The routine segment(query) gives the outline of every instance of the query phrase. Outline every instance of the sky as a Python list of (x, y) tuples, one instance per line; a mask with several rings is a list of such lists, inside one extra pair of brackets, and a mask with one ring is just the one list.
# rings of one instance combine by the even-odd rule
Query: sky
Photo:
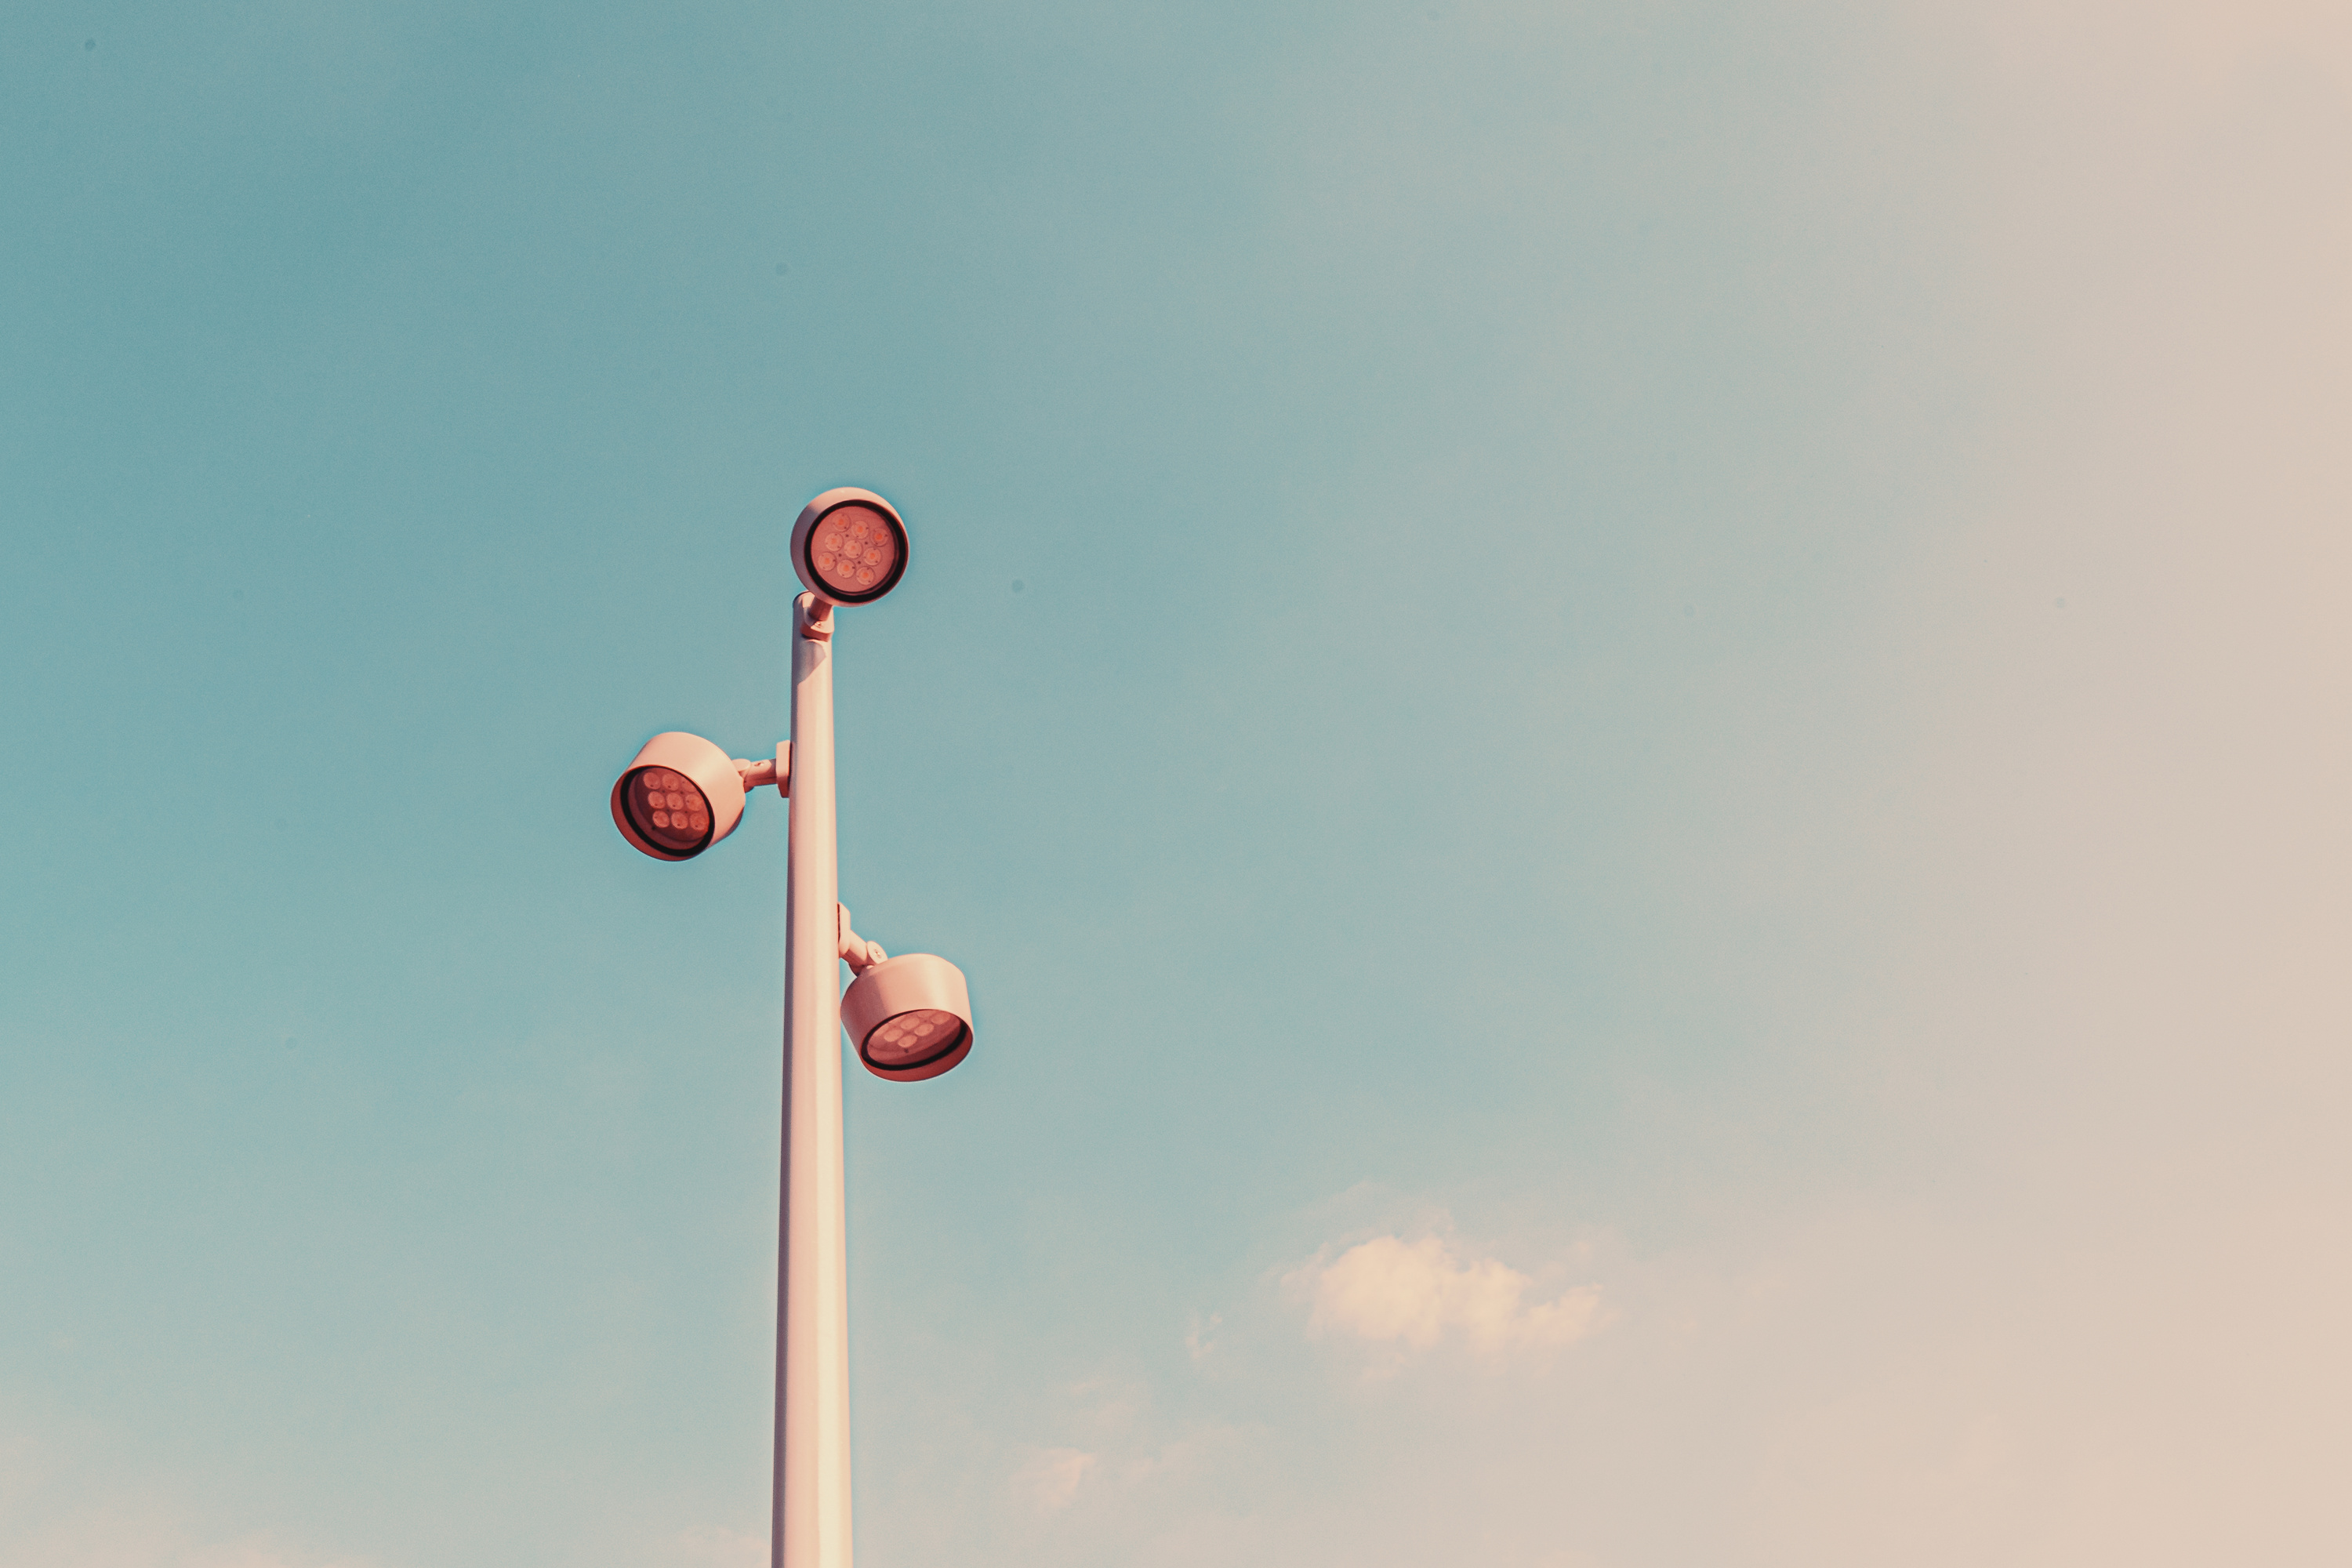
[(783, 811), (771, 794), (711, 855), (656, 864), (614, 831), (605, 792), (646, 736), (682, 728), (756, 756), (785, 735), (790, 521), (824, 488), (874, 487), (909, 521), (909, 574), (837, 636), (842, 893), (862, 935), (966, 971), (977, 1047), (942, 1079), (846, 1084), (856, 1544), (863, 1564), (1031, 1568), (2341, 1563), (2352, 1440), (2352, 14), (2321, 0), (1138, 4), (29, 3), (0, 12), (0, 813), (19, 828), (0, 856), (0, 1565), (51, 1568), (751, 1568), (766, 1561), (778, 1145)]

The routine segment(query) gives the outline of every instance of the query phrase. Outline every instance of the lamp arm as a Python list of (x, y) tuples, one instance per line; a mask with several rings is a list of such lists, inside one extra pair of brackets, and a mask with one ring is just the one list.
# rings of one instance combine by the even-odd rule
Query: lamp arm
[(790, 795), (791, 742), (779, 742), (774, 757), (754, 761), (738, 758), (731, 760), (747, 795), (753, 789), (773, 785), (782, 795)]
[(850, 965), (854, 974), (862, 975), (866, 970), (887, 959), (887, 954), (880, 945), (859, 937), (851, 928), (851, 916), (845, 907), (837, 904), (840, 957)]

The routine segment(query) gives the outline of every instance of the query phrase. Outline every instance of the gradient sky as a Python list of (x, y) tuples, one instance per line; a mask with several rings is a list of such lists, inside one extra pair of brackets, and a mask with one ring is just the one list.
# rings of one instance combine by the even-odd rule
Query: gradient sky
[(868, 484), (908, 515), (912, 572), (838, 641), (843, 894), (864, 935), (963, 966), (980, 1025), (969, 1063), (929, 1085), (848, 1084), (856, 1527), (865, 1568), (1298, 1568), (2337, 1564), (2352, 1557), (2352, 17), (2319, 0), (1211, 4), (29, 3), (0, 14), (0, 1564), (43, 1568), (751, 1568), (766, 1559), (781, 987), (782, 813), (772, 795), (707, 859), (660, 866), (622, 843), (604, 792), (647, 734), (682, 727), (756, 755), (783, 734), (790, 519), (819, 489)]

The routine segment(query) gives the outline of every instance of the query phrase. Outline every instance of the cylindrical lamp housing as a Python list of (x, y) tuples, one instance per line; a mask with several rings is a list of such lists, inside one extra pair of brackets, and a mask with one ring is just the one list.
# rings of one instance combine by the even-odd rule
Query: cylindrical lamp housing
[(870, 967), (852, 984), (842, 999), (842, 1022), (866, 1068), (877, 1076), (897, 1081), (916, 1081), (939, 1076), (957, 1066), (969, 1053), (974, 1035), (965, 975), (953, 964), (935, 955), (917, 953), (892, 957)]
[(733, 831), (742, 816), (745, 796), (740, 777), (730, 754), (711, 742), (687, 732), (664, 732), (648, 741), (614, 786), (610, 805), (616, 826), (633, 847), (656, 858), (676, 861), (692, 858)]

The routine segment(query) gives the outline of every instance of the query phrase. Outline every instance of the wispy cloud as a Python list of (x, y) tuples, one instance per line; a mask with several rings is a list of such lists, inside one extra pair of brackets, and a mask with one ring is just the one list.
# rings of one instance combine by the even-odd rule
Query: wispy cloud
[(717, 1526), (700, 1526), (682, 1531), (674, 1543), (673, 1562), (694, 1568), (762, 1568), (769, 1561), (770, 1542), (765, 1536)]
[(381, 1568), (373, 1559), (299, 1541), (288, 1531), (205, 1521), (173, 1478), (148, 1475), (131, 1479), (107, 1468), (89, 1428), (70, 1429), (68, 1436), (33, 1436), (0, 1407), (0, 1564), (63, 1568)]
[(1603, 1321), (1600, 1290), (1590, 1285), (1570, 1289), (1549, 1300), (1529, 1300), (1535, 1280), (1493, 1257), (1460, 1258), (1444, 1238), (1433, 1236), (1409, 1242), (1392, 1234), (1364, 1241), (1328, 1259), (1319, 1257), (1285, 1279), (1286, 1291), (1309, 1304), (1307, 1332), (1314, 1337), (1354, 1340), (1400, 1354), (1424, 1352), (1456, 1338), (1484, 1358), (1499, 1359), (1513, 1352), (1557, 1349), (1590, 1334)]
[(1012, 1481), (1017, 1498), (1041, 1515), (1055, 1514), (1068, 1507), (1086, 1480), (1100, 1465), (1099, 1455), (1076, 1448), (1055, 1447), (1037, 1450), (1015, 1473)]
[(1197, 1363), (1202, 1362), (1213, 1352), (1216, 1347), (1216, 1335), (1223, 1321), (1223, 1314), (1213, 1313), (1204, 1318), (1196, 1312), (1192, 1317), (1184, 1338), (1184, 1344), (1191, 1358)]
[(2209, 0), (1971, 0), (1970, 5), (1938, 6), (1943, 22), (1989, 44), (2005, 74), (2080, 101), (2096, 102), (2143, 129), (2147, 121), (2208, 115), (2227, 99), (2276, 85), (2282, 72), (2341, 88), (2352, 84), (2352, 12), (2336, 0), (2237, 0), (2226, 5)]
[(0, 1537), (0, 1560), (43, 1563), (47, 1568), (372, 1568), (365, 1560), (353, 1557), (327, 1558), (288, 1551), (262, 1538), (243, 1541), (205, 1542), (171, 1526), (152, 1520), (89, 1518), (70, 1521), (25, 1536)]

